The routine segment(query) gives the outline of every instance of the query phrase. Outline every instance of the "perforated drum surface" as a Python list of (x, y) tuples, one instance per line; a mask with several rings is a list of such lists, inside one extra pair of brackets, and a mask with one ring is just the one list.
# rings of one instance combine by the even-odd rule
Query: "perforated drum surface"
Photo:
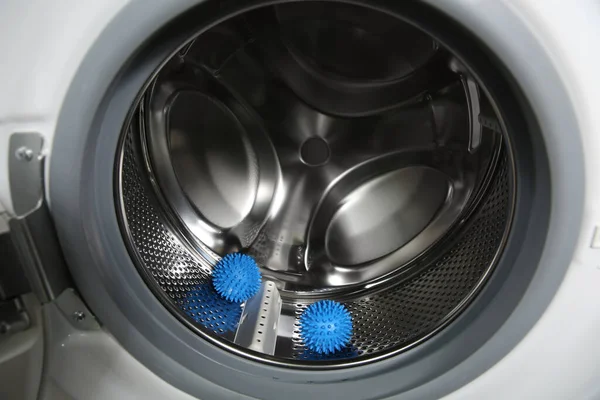
[[(309, 303), (305, 298), (293, 298), (291, 294), (282, 295), (280, 330), (289, 330), (278, 338), (274, 354), (262, 355), (247, 349), (238, 349), (256, 358), (299, 366), (316, 365), (325, 361), (329, 365), (342, 365), (358, 361), (379, 358), (406, 349), (437, 331), (467, 306), (492, 270), (505, 238), (512, 210), (508, 162), (503, 158), (497, 164), (488, 189), (466, 222), (451, 236), (455, 239), (441, 242), (421, 260), (410, 278), (392, 279), (370, 291), (363, 288), (358, 292), (347, 291), (334, 298), (344, 303), (352, 314), (354, 331), (351, 343), (345, 351), (329, 356), (312, 354), (304, 348), (299, 335), (298, 320), (302, 311)], [(119, 198), (124, 234), (138, 269), (157, 297), (178, 311), (177, 316), (193, 323), (200, 335), (213, 337), (226, 348), (234, 348), (233, 340), (241, 311), (239, 306), (233, 307), (204, 301), (198, 291), (209, 286), (210, 268), (219, 259), (214, 253), (200, 244), (186, 240), (177, 227), (177, 223), (168, 218), (164, 203), (155, 195), (156, 191), (148, 176), (148, 166), (144, 163), (139, 136), (130, 130), (123, 141), (118, 180)], [(289, 329), (285, 328), (285, 320), (289, 320)]]

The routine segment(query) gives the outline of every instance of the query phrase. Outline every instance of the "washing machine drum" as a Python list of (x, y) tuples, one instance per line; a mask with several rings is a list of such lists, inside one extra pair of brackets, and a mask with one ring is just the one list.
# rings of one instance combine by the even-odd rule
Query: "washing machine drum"
[[(261, 9), (228, 20), (189, 41), (151, 80), (125, 129), (116, 168), (119, 185), (116, 198), (124, 235), (136, 266), (160, 299), (171, 304), (176, 314), (202, 336), (254, 358), (294, 366), (344, 366), (387, 357), (422, 342), (454, 317), (470, 302), (492, 272), (510, 224), (513, 205), (509, 147), (497, 127), (498, 117), (491, 111), (481, 119), (497, 123), (484, 125), (480, 122), (480, 109), (492, 109), (476, 84), (451, 53), (422, 31), (383, 13), (351, 5), (320, 3), (292, 3)], [(342, 302), (351, 313), (354, 327), (351, 340), (339, 351), (322, 355), (306, 347), (300, 334), (299, 318), (308, 305), (323, 298)], [(259, 293), (243, 304), (230, 304), (213, 291), (210, 272), (220, 258), (235, 251), (251, 255), (260, 265), (264, 279)]]
[[(396, 393), (444, 373), (479, 348), (510, 314), (535, 271), (548, 215), (545, 160), (535, 121), (527, 115), (527, 103), (502, 66), (502, 61), (457, 23), (425, 4), (384, 6), (376, 2), (287, 2), (273, 5), (204, 3), (178, 16), (143, 42), (122, 66), (100, 102), (83, 144), (87, 152), (81, 159), (82, 188), (71, 209), (56, 202), (55, 214), (80, 209), (85, 221), (80, 230), (87, 244), (72, 257), (72, 269), (83, 295), (106, 327), (139, 358), (177, 380), (199, 379), (197, 395), (212, 384), (259, 398), (316, 393), (331, 397), (351, 381), (367, 383), (346, 391), (348, 398)], [(307, 307), (324, 299), (342, 304), (351, 315), (352, 331), (348, 341), (333, 352), (322, 352), (307, 344), (300, 321)], [(263, 276), (258, 293), (243, 303), (230, 302), (218, 295), (211, 280), (215, 264), (232, 252), (252, 256)], [(516, 258), (523, 246), (528, 246), (526, 265)], [(88, 268), (73, 267), (86, 259)], [(533, 217), (538, 222), (525, 235)]]

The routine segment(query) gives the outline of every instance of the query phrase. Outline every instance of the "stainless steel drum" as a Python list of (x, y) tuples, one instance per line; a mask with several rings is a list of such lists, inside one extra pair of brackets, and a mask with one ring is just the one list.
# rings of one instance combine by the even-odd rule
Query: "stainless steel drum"
[[(514, 183), (510, 148), (503, 137), (495, 109), (465, 65), (433, 39), (413, 26), (383, 14), (354, 6), (303, 2), (260, 9), (224, 22), (190, 40), (150, 81), (124, 130), (118, 166), (117, 206), (121, 216), (122, 228), (140, 272), (156, 295), (183, 321), (205, 339), (237, 353), (269, 363), (306, 368), (328, 368), (371, 362), (415, 346), (440, 330), (465, 308), (491, 274), (509, 229), (513, 209)], [(326, 298), (343, 302), (351, 312), (355, 330), (350, 345), (343, 351), (326, 357), (306, 350), (299, 336), (298, 318), (309, 303)], [(243, 250), (257, 259), (264, 277), (261, 293), (241, 306), (211, 299), (210, 269), (224, 254)]]

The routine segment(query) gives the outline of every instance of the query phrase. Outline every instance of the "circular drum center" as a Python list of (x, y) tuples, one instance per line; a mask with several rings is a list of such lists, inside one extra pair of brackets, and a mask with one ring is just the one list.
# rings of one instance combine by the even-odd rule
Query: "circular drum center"
[(329, 159), (330, 155), (330, 151), (328, 143), (323, 139), (317, 137), (313, 137), (308, 139), (302, 143), (300, 150), (300, 155), (301, 161), (307, 165), (312, 166), (317, 166), (324, 165)]

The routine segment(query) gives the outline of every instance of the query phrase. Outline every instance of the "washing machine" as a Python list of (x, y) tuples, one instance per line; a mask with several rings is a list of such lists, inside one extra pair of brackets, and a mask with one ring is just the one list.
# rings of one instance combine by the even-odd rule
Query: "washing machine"
[[(5, 0), (0, 6), (0, 80), (0, 211), (2, 216), (0, 294), (0, 397), (8, 399), (439, 399), (600, 399), (600, 182), (595, 175), (600, 168), (600, 62), (595, 39), (600, 37), (600, 4), (593, 0), (410, 0), (181, 0), (29, 1)], [(335, 351), (319, 351), (307, 341), (302, 323), (306, 311), (323, 300), (339, 303), (351, 317), (352, 333)], [(212, 282), (213, 268), (225, 257), (238, 252), (253, 258), (262, 276), (254, 296), (238, 304), (219, 297)]]

